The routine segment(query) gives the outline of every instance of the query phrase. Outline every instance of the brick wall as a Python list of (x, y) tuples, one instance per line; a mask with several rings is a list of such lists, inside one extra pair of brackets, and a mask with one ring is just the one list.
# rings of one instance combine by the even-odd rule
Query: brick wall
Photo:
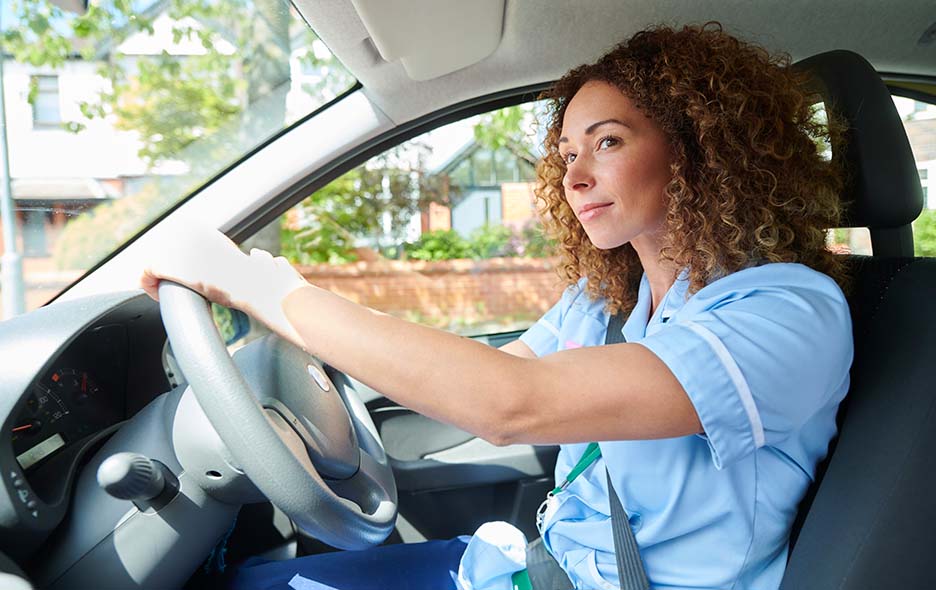
[(496, 258), (487, 260), (411, 261), (393, 261), (359, 262), (340, 266), (320, 265), (300, 266), (299, 271), (311, 282), (361, 304), (407, 319), (463, 333), (479, 333), (520, 329), (530, 324), (559, 299), (562, 289), (554, 269), (555, 259)]

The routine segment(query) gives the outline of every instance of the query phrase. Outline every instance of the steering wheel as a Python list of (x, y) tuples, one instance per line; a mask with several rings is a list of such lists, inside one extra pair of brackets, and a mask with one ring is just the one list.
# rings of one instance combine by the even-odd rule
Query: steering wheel
[(383, 542), (393, 529), (398, 509), (396, 484), (379, 435), (362, 401), (350, 387), (336, 387), (319, 360), (273, 334), (251, 343), (230, 356), (213, 321), (209, 305), (201, 295), (178, 283), (162, 280), (158, 289), (161, 314), (174, 354), (203, 411), (238, 464), (261, 492), (290, 518), (303, 533), (340, 549), (361, 549)]

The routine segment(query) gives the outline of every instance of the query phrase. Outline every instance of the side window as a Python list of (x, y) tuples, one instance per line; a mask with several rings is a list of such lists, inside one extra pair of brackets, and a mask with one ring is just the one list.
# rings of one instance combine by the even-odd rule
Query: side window
[[(893, 96), (894, 103), (904, 123), (914, 156), (924, 196), (924, 207), (919, 217), (913, 222), (914, 244), (915, 254), (919, 256), (936, 256), (936, 185), (936, 133), (936, 97), (914, 92), (914, 99), (897, 95)], [(830, 239), (834, 246), (844, 251), (859, 254), (871, 254), (870, 235), (866, 227), (852, 229), (837, 229), (830, 232)]]
[(498, 110), (438, 128), (378, 155), (304, 199), (279, 219), (279, 252), (292, 262), (311, 282), (367, 306), (410, 320), (471, 337), (525, 329), (558, 299), (562, 291), (553, 269), (552, 249), (536, 217), (533, 192), (542, 127), (536, 124), (541, 105), (531, 103)]
[(936, 177), (936, 97), (917, 94), (912, 98), (894, 96), (894, 102), (903, 120), (913, 153), (924, 196), (924, 207), (922, 212), (913, 224), (915, 254), (919, 256), (936, 256), (936, 181), (932, 180)]

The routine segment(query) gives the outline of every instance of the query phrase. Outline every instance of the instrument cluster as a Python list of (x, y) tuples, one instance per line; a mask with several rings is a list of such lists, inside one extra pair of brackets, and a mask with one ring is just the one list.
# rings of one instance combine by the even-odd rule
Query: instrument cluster
[(81, 335), (52, 363), (50, 368), (30, 386), (13, 421), (10, 432), (14, 455), (26, 478), (42, 497), (42, 490), (55, 491), (57, 457), (68, 455), (68, 449), (77, 447), (84, 441), (126, 418), (127, 336), (124, 327), (120, 325), (103, 326)]

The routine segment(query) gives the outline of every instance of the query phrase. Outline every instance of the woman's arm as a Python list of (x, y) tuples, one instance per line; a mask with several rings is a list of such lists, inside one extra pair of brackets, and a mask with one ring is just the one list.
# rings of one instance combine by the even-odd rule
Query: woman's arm
[(497, 444), (526, 443), (556, 443), (676, 437), (703, 431), (697, 414), (679, 382), (658, 358), (640, 345), (630, 344), (574, 349), (538, 358), (515, 345), (509, 350), (498, 350), (472, 340), (405, 321), (362, 307), (330, 292), (311, 285), (292, 290), (283, 301), (283, 313), (310, 352), (403, 405), (431, 417), (457, 426)]
[(457, 426), (497, 444), (525, 443), (555, 443), (676, 437), (703, 431), (697, 415), (683, 388), (662, 361), (638, 343), (573, 349), (539, 358), (522, 342), (512, 343), (501, 350), (442, 331), (407, 322), (363, 307), (309, 284), (283, 259), (257, 249), (245, 256), (228, 238), (213, 229), (193, 227), (151, 254), (151, 262), (141, 278), (141, 286), (155, 300), (160, 279), (170, 279), (189, 286), (211, 300), (241, 309), (262, 321), (274, 331), (397, 402), (429, 416)]

